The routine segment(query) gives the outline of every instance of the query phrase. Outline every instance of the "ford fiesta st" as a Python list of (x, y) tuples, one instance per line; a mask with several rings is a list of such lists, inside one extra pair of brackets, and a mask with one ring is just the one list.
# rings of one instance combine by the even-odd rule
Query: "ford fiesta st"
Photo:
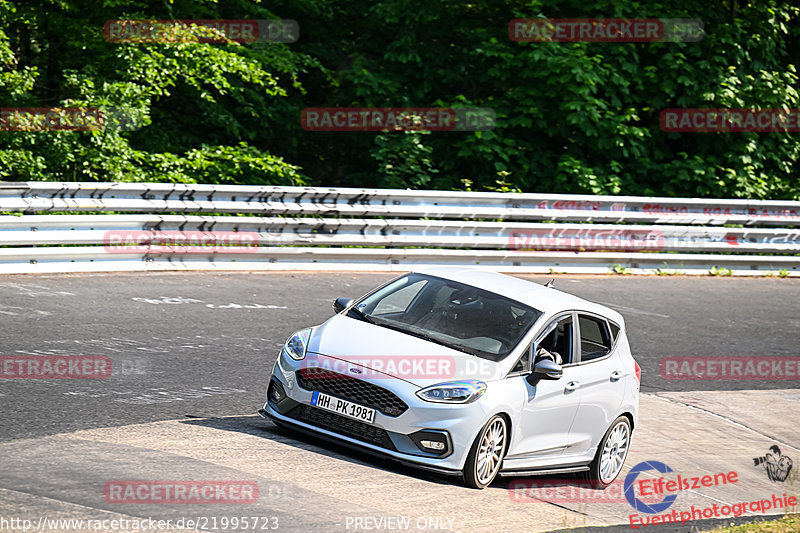
[(608, 308), (551, 288), (510, 276), (475, 269), (436, 267), (406, 274), (379, 287), (355, 301), (341, 297), (334, 302), (335, 315), (321, 325), (302, 329), (289, 337), (275, 363), (261, 414), (279, 424), (339, 441), (428, 470), (460, 476), (469, 487), (485, 488), (498, 476), (514, 476), (576, 472), (597, 487), (605, 487), (617, 479), (629, 450), (637, 416), (641, 371), (631, 354), (622, 316)]

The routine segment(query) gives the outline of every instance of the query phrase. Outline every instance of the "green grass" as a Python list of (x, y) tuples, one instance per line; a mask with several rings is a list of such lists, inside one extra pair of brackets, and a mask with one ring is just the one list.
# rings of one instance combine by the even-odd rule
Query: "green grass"
[(783, 519), (768, 521), (744, 524), (733, 526), (724, 526), (705, 531), (702, 533), (796, 533), (800, 532), (800, 514), (792, 514), (781, 518)]
[(724, 267), (720, 267), (714, 266), (709, 271), (709, 275), (714, 276), (733, 276), (733, 270), (729, 268)]
[(622, 265), (618, 264), (614, 264), (609, 267), (612, 273), (620, 275), (628, 275), (632, 273), (632, 271)]
[(654, 274), (658, 276), (670, 276), (683, 275), (686, 273), (680, 270), (674, 269), (670, 269), (666, 268), (666, 262), (665, 264), (665, 268), (658, 268), (653, 271)]

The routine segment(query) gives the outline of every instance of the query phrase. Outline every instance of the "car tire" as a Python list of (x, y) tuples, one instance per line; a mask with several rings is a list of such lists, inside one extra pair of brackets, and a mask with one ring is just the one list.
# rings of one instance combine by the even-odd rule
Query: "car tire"
[(583, 473), (582, 478), (589, 482), (592, 487), (598, 489), (603, 489), (613, 483), (621, 471), (630, 448), (632, 432), (629, 419), (625, 416), (621, 416), (612, 423), (599, 443), (595, 456), (589, 467), (589, 471)]
[(463, 473), (464, 482), (468, 487), (476, 489), (483, 489), (491, 484), (500, 470), (507, 446), (508, 436), (508, 426), (504, 417), (500, 415), (494, 415), (487, 423), (478, 434), (468, 454)]

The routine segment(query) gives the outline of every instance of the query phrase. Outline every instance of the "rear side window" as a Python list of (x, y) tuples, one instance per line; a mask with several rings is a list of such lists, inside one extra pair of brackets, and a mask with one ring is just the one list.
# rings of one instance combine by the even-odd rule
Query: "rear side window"
[(615, 342), (617, 339), (619, 334), (620, 328), (619, 326), (613, 323), (609, 323), (611, 330), (612, 338)]
[(579, 315), (580, 342), (581, 350), (581, 362), (589, 361), (603, 357), (609, 353), (613, 342), (606, 321), (585, 315)]

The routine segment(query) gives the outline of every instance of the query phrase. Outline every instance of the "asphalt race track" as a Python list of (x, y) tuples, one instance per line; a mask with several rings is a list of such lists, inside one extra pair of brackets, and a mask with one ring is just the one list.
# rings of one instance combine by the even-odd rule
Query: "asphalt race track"
[[(323, 322), (332, 315), (331, 303), (337, 296), (359, 296), (392, 275), (327, 273), (307, 274), (147, 274), (19, 276), (0, 277), (0, 348), (2, 354), (107, 355), (120, 373), (107, 380), (29, 380), (3, 381), (1, 389), (5, 413), (0, 439), (27, 438), (80, 429), (172, 419), (188, 414), (202, 417), (252, 413), (262, 404), (266, 382), (281, 345), (293, 331)], [(630, 277), (558, 278), (557, 288), (613, 307), (625, 316), (632, 349), (643, 370), (643, 392), (731, 388), (785, 388), (786, 382), (732, 382), (663, 381), (659, 376), (659, 359), (663, 356), (728, 355), (798, 355), (797, 333), (800, 329), (800, 281), (791, 279), (717, 279)], [(195, 398), (178, 398), (194, 390)], [(532, 278), (545, 283), (548, 278)]]
[[(410, 515), (413, 531), (542, 531), (558, 528), (626, 523), (629, 514), (617, 509), (583, 510), (555, 503), (520, 504), (507, 496), (508, 480), (483, 491), (470, 491), (452, 482), (279, 429), (253, 414), (262, 406), (267, 378), (282, 343), (292, 331), (322, 322), (332, 315), (331, 302), (338, 296), (357, 297), (393, 275), (373, 273), (179, 273), (0, 276), (0, 355), (103, 355), (112, 361), (112, 375), (106, 379), (0, 379), (0, 518), (13, 516), (90, 518), (206, 516), (205, 531), (232, 529), (212, 526), (207, 517), (252, 516), (278, 519), (277, 531), (363, 531), (375, 523), (354, 518)], [(666, 381), (659, 376), (659, 360), (666, 356), (797, 356), (800, 325), (800, 280), (778, 279), (601, 276), (559, 277), (556, 288), (608, 305), (625, 316), (631, 346), (643, 372), (641, 421), (626, 469), (642, 459), (655, 459), (711, 472), (727, 471), (726, 461), (741, 461), (741, 468), (775, 441), (794, 454), (798, 470), (799, 381)], [(110, 479), (247, 479), (260, 486), (257, 502), (230, 506), (114, 504), (103, 498), (103, 488)], [(708, 460), (686, 458), (702, 449)], [(766, 477), (752, 471), (754, 485)], [(542, 284), (548, 277), (529, 277)], [(652, 526), (647, 531), (673, 531)]]

